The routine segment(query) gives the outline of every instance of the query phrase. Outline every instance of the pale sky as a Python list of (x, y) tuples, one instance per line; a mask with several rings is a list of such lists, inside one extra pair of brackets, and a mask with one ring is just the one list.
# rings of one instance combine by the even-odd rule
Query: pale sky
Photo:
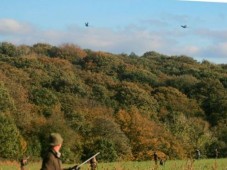
[[(72, 43), (77, 45), (84, 49), (90, 49), (96, 51), (103, 51), (116, 54), (125, 53), (129, 54), (133, 52), (140, 56), (149, 51), (155, 51), (162, 54), (169, 55), (186, 55), (193, 58), (198, 61), (207, 60), (214, 63), (222, 63), (227, 64), (227, 0), (125, 0), (1, 0), (0, 11), (0, 42), (6, 41), (18, 45), (22, 44), (31, 45), (38, 43), (47, 43), (53, 45), (60, 45), (66, 43)], [(89, 22), (89, 27), (85, 27), (85, 22)], [(181, 25), (187, 25), (187, 28), (182, 28)]]

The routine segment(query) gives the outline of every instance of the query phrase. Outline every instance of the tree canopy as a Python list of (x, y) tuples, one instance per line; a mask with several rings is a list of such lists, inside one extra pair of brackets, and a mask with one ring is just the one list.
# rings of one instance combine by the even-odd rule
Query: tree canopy
[(0, 152), (1, 157), (8, 159), (15, 159), (24, 154), (30, 155), (38, 160), (46, 144), (46, 140), (50, 132), (60, 132), (65, 140), (62, 150), (64, 156), (63, 161), (68, 162), (83, 160), (94, 153), (99, 151), (101, 161), (131, 160), (149, 160), (153, 151), (159, 151), (171, 158), (180, 158), (191, 157), (195, 149), (199, 148), (205, 157), (212, 157), (215, 148), (219, 149), (220, 157), (227, 157), (226, 129), (227, 125), (227, 64), (213, 64), (208, 61), (198, 62), (187, 56), (167, 56), (153, 51), (147, 52), (141, 56), (122, 54), (114, 54), (83, 49), (74, 44), (66, 44), (59, 46), (53, 46), (49, 44), (38, 43), (32, 46), (19, 46), (3, 41), (0, 45), (0, 125), (1, 129), (0, 138), (2, 145)]

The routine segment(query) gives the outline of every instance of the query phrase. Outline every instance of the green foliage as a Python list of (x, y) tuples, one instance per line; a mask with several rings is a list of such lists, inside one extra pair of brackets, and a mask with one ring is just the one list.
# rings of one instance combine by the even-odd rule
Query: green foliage
[(36, 53), (40, 55), (48, 56), (53, 47), (51, 45), (43, 43), (36, 43), (38, 44), (34, 44), (32, 48), (32, 50)]
[(205, 79), (200, 82), (196, 84), (195, 85), (193, 89), (191, 90), (190, 94), (193, 98), (197, 99), (198, 102), (201, 103), (201, 106), (205, 112), (207, 117), (207, 120), (213, 125), (217, 125), (219, 121), (226, 120), (227, 118), (227, 111), (226, 113), (227, 107), (227, 92), (226, 90), (220, 82), (219, 80), (207, 79)]
[(215, 158), (215, 149), (217, 149), (219, 154), (218, 155), (219, 159), (221, 157), (225, 157), (225, 156), (227, 153), (227, 142), (226, 144), (227, 138), (226, 134), (227, 132), (227, 126), (222, 126), (225, 125), (226, 125), (226, 120), (224, 121), (220, 121), (220, 122), (216, 127), (212, 129), (213, 133), (216, 134), (215, 138), (213, 138), (212, 142), (211, 140), (211, 144), (206, 146), (208, 156), (211, 157)]
[(157, 80), (156, 76), (153, 74), (149, 72), (147, 72), (143, 70), (134, 71), (130, 71), (122, 70), (119, 74), (119, 76), (120, 80), (129, 81), (136, 82), (140, 82), (147, 83), (151, 85), (155, 85)]
[(15, 159), (19, 158), (23, 153), (22, 154), (23, 149), (22, 136), (21, 136), (19, 131), (14, 123), (10, 118), (11, 117), (6, 116), (2, 113), (0, 113), (0, 141), (1, 145), (0, 150), (0, 154), (2, 158)]
[(226, 89), (227, 87), (227, 77), (224, 77), (220, 79), (220, 81)]
[(112, 99), (112, 95), (111, 93), (105, 86), (97, 84), (94, 84), (92, 88), (92, 97), (94, 100), (98, 100), (101, 103), (107, 106), (114, 108), (116, 108), (116, 104), (115, 100)]
[(179, 76), (175, 76), (173, 77), (169, 80), (167, 80), (166, 84), (180, 90), (181, 91), (186, 94), (188, 94), (191, 88), (193, 88), (193, 87), (197, 82), (198, 84), (198, 79), (191, 75), (181, 75)]
[(132, 152), (129, 144), (129, 140), (124, 133), (125, 132), (122, 132), (118, 124), (117, 124), (109, 119), (105, 118), (96, 118), (93, 123), (94, 123), (92, 131), (92, 133), (94, 136), (96, 138), (104, 140), (108, 140), (110, 142), (115, 146), (114, 149), (117, 155), (119, 160), (121, 159), (125, 160), (123, 159), (131, 158), (132, 156)]
[(37, 159), (38, 161), (40, 156), (41, 150), (41, 144), (39, 139), (38, 136), (29, 136), (29, 138), (27, 140), (27, 149), (25, 154), (28, 155), (32, 155), (32, 157), (35, 161)]
[(129, 108), (132, 106), (136, 106), (143, 111), (149, 115), (149, 113), (151, 114), (155, 112), (156, 112), (157, 106), (157, 101), (145, 90), (136, 85), (137, 84), (129, 83), (125, 82), (116, 87), (115, 92), (116, 90), (116, 93), (114, 97), (118, 102), (120, 106), (121, 107), (125, 108)]
[(57, 103), (58, 99), (51, 91), (45, 88), (40, 88), (42, 89), (36, 89), (32, 90), (31, 95), (30, 97), (33, 102), (38, 105), (42, 105), (51, 106)]
[(1, 44), (0, 42), (0, 54), (3, 54), (10, 57), (17, 57), (19, 54), (17, 48), (17, 47), (10, 43), (6, 42), (2, 42)]
[(158, 87), (160, 88), (156, 88), (152, 93), (152, 94), (158, 102), (159, 106), (159, 116), (158, 114), (159, 119), (165, 122), (171, 123), (175, 123), (174, 122), (181, 113), (185, 114), (187, 116), (203, 116), (204, 113), (197, 103), (193, 100), (189, 99), (186, 95), (182, 93), (178, 90), (174, 88), (170, 87)]
[(116, 161), (118, 157), (116, 149), (116, 147), (110, 140), (106, 139), (101, 139), (97, 140), (94, 144), (94, 149), (95, 153), (99, 151), (100, 151), (100, 155), (99, 160), (105, 162), (111, 162)]
[(1, 80), (0, 82), (0, 112), (3, 112), (8, 110), (12, 110), (14, 108), (14, 104), (12, 99), (7, 88), (5, 87), (3, 82)]

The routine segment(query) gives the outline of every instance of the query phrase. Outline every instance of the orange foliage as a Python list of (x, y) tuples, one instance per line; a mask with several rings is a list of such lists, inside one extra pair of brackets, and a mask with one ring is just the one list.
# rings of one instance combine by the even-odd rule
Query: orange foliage
[(137, 159), (140, 159), (138, 154), (141, 153), (145, 154), (144, 157), (146, 157), (147, 153), (150, 149), (156, 148), (156, 145), (157, 147), (159, 141), (155, 139), (158, 137), (156, 133), (158, 132), (156, 131), (160, 131), (160, 127), (158, 125), (144, 117), (139, 113), (137, 109), (133, 108), (132, 109), (132, 110), (128, 112), (124, 110), (120, 110), (116, 115), (116, 118), (122, 129), (131, 140), (131, 145), (133, 146), (134, 150), (134, 154)]
[(83, 58), (87, 56), (87, 53), (78, 46), (73, 44), (64, 44), (60, 47), (61, 51), (61, 55), (67, 56), (71, 56), (75, 55), (80, 58)]
[(73, 68), (72, 64), (67, 60), (59, 58), (55, 58), (43, 57), (39, 57), (38, 59), (41, 63), (49, 65), (52, 65), (56, 67), (61, 68), (61, 70), (67, 71), (71, 71)]
[(130, 111), (122, 110), (119, 111), (116, 115), (117, 122), (118, 122), (121, 127), (122, 131), (129, 137), (131, 143), (130, 143), (133, 148), (135, 159), (139, 159), (139, 160), (143, 159), (147, 160), (146, 159), (150, 158), (150, 153), (155, 150), (167, 154), (176, 155), (180, 155), (180, 157), (184, 157), (184, 151), (180, 145), (171, 134), (158, 124), (142, 116), (136, 108), (132, 108)]

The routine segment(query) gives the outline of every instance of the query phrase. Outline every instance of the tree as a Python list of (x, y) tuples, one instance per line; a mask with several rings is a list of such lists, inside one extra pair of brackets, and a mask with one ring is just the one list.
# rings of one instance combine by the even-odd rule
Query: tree
[(38, 105), (42, 105), (51, 106), (57, 103), (58, 99), (57, 98), (50, 90), (46, 88), (41, 88), (43, 89), (34, 89), (32, 92), (30, 97), (33, 102)]
[(93, 136), (104, 141), (107, 140), (112, 143), (117, 156), (119, 160), (126, 160), (131, 158), (132, 157), (131, 148), (129, 144), (129, 140), (124, 133), (125, 132), (122, 132), (118, 124), (117, 124), (112, 120), (110, 118), (104, 117), (100, 117), (94, 119), (92, 131), (92, 136)]
[(171, 134), (164, 129), (158, 124), (154, 122), (149, 120), (144, 116), (141, 115), (138, 110), (134, 106), (130, 111), (120, 110), (119, 111), (116, 115), (116, 119), (120, 126), (122, 130), (129, 139), (132, 150), (133, 155), (136, 160), (146, 160), (151, 158), (151, 151), (155, 150), (159, 150), (163, 151), (168, 154), (174, 155), (176, 158), (176, 156), (183, 157), (184, 154), (180, 145), (176, 142)]
[(206, 146), (206, 150), (208, 157), (215, 157), (215, 149), (218, 149), (219, 155), (218, 157), (223, 157), (223, 158), (227, 157), (227, 142), (226, 144), (227, 138), (227, 121), (225, 120), (218, 122), (218, 125), (212, 128), (212, 135), (213, 133), (212, 139), (209, 144), (209, 145)]
[(182, 93), (187, 94), (188, 94), (190, 90), (195, 84), (199, 82), (200, 81), (193, 76), (188, 74), (187, 75), (173, 76), (174, 77), (170, 79), (168, 80), (167, 80), (166, 84), (170, 86), (174, 87), (181, 91)]
[(48, 56), (49, 52), (53, 47), (51, 45), (44, 43), (36, 43), (38, 44), (34, 44), (32, 48), (32, 50), (36, 53), (40, 55)]
[(213, 126), (217, 125), (219, 121), (222, 121), (227, 119), (227, 92), (219, 80), (210, 78), (206, 78), (200, 82), (194, 85), (194, 86), (190, 92), (189, 96), (196, 99), (201, 106), (205, 112), (207, 120), (211, 123), (212, 127)]
[(185, 94), (181, 92), (177, 89), (172, 87), (156, 87), (152, 92), (152, 94), (158, 103), (159, 105), (159, 112), (158, 116), (159, 120), (160, 120), (166, 123), (174, 123), (174, 122), (182, 112), (187, 117), (195, 116), (199, 116), (203, 117), (204, 115), (203, 111), (196, 102), (197, 101), (188, 98)]
[(6, 42), (2, 42), (1, 44), (0, 42), (0, 54), (3, 54), (10, 57), (16, 57), (20, 54), (19, 53), (17, 49), (17, 47), (10, 43)]
[(146, 90), (136, 84), (129, 82), (124, 82), (116, 86), (115, 92), (116, 91), (114, 98), (114, 99), (118, 101), (120, 109), (121, 108), (129, 108), (133, 106), (136, 106), (141, 112), (145, 114), (149, 117), (153, 117), (157, 110), (158, 106), (157, 102), (154, 98), (154, 97), (149, 94)]
[(6, 111), (8, 110), (12, 110), (14, 108), (14, 104), (13, 100), (10, 95), (8, 89), (5, 87), (3, 82), (1, 80), (0, 83), (0, 112)]
[(23, 156), (23, 152), (25, 152), (26, 148), (26, 143), (20, 134), (19, 130), (18, 129), (15, 124), (9, 116), (6, 116), (2, 113), (0, 113), (0, 141), (1, 145), (0, 150), (0, 154), (2, 158), (13, 159), (18, 159), (22, 154)]

